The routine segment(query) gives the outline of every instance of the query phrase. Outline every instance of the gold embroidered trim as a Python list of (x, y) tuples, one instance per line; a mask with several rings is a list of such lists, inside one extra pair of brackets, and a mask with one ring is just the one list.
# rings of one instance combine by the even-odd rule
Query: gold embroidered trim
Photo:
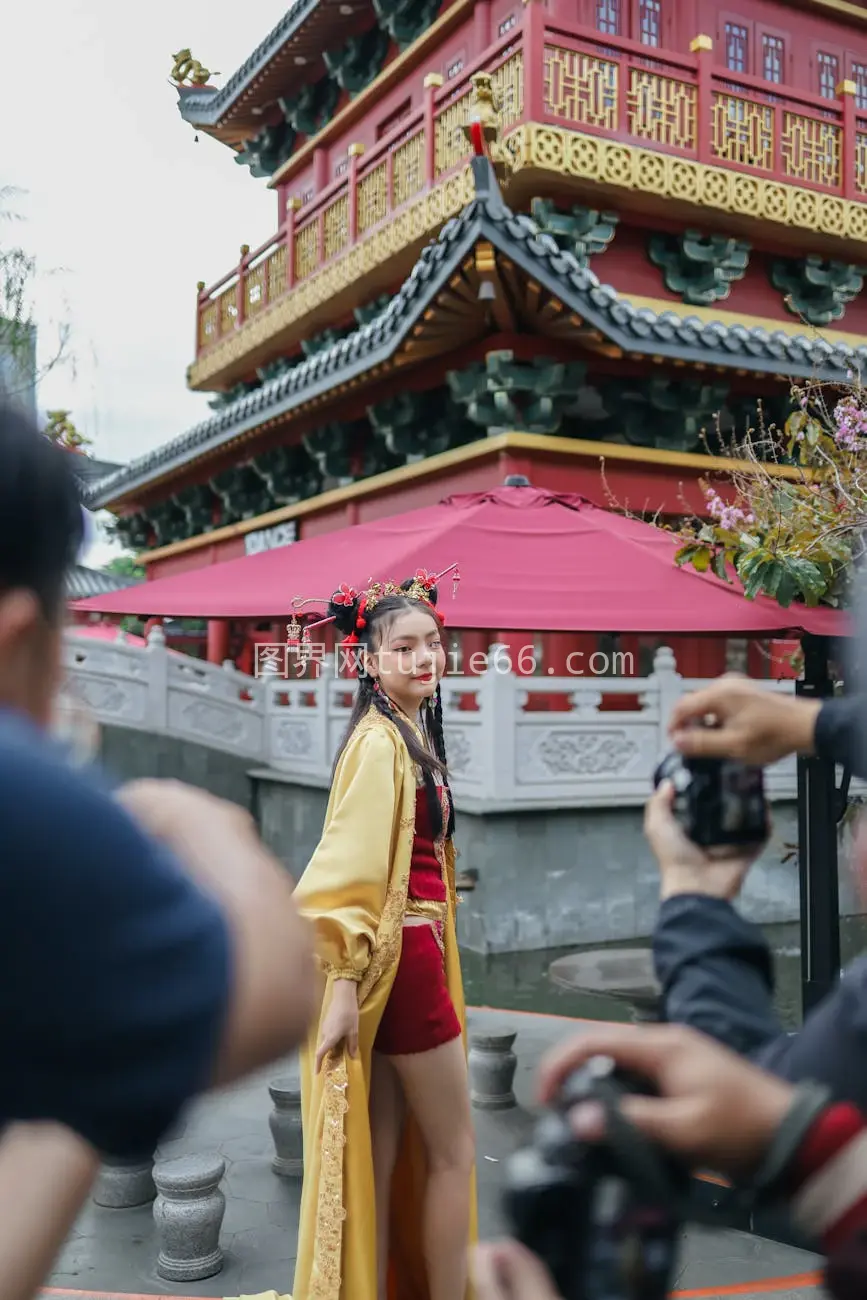
[(325, 1063), (324, 1110), (317, 1211), (317, 1221), (310, 1294), (311, 1300), (338, 1300), (341, 1286), (343, 1223), (347, 1215), (343, 1203), (343, 1176), (345, 1137), (345, 1115), (349, 1107), (347, 1097), (348, 1081), (344, 1057), (330, 1053)]
[(417, 899), (411, 897), (407, 899), (406, 915), (418, 916), (443, 923), (448, 919), (448, 901)]
[(326, 975), (332, 977), (337, 980), (347, 980), (355, 982), (360, 982), (363, 977), (363, 972), (358, 971), (353, 968), (338, 968), (326, 961), (320, 958), (320, 964), (323, 971)]
[[(319, 1191), (316, 1216), (316, 1242), (309, 1300), (339, 1300), (341, 1286), (343, 1229), (346, 1213), (343, 1200), (345, 1129), (345, 1115), (349, 1108), (347, 1097), (348, 1080), (344, 1055), (336, 1062), (331, 1053), (325, 1062), (324, 1119)], [(359, 1009), (384, 972), (398, 960), (402, 938), (402, 925), (409, 875), (401, 883), (389, 880), (373, 952), (367, 969), (359, 980), (358, 1003)], [(380, 726), (390, 726), (404, 748), (399, 732), (373, 706), (353, 734)], [(401, 829), (408, 823), (414, 827), (414, 816), (400, 819)]]

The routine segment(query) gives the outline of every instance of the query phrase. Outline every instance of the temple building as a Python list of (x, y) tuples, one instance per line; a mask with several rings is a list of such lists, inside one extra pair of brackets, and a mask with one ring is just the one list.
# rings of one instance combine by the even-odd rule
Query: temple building
[[(672, 517), (703, 508), (699, 479), (721, 466), (713, 444), (757, 422), (785, 419), (793, 379), (846, 383), (867, 361), (867, 10), (849, 0), (731, 0), (732, 10), (701, 0), (299, 0), (220, 90), (188, 50), (173, 57), (181, 118), (226, 145), (226, 166), (239, 165), (275, 193), (275, 234), (259, 249), (242, 246), (215, 284), (197, 286), (196, 352), (186, 375), (191, 389), (212, 393), (210, 418), (88, 487), (88, 505), (115, 513), (119, 537), (141, 553), (150, 577), (162, 577), (433, 502), (449, 493), (499, 485), (507, 475)], [(246, 663), (252, 642), (270, 629), (211, 626), (206, 653)], [(723, 665), (697, 649), (686, 675), (708, 675)]]

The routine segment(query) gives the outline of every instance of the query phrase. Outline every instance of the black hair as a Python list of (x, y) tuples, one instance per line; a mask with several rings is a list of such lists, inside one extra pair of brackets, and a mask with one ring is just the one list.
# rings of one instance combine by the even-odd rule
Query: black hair
[[(399, 614), (409, 610), (427, 610), (426, 606), (399, 593), (383, 596), (369, 612), (362, 612), (362, 627), (358, 626), (361, 595), (348, 603), (330, 602), (328, 612), (340, 633), (357, 636), (358, 668), (358, 687), (348, 725), (335, 760), (335, 768), (353, 732), (372, 705), (396, 726), (406, 745), (412, 760), (420, 767), (425, 786), (434, 838), (443, 832), (442, 806), (436, 792), (436, 777), (440, 777), (449, 795), (447, 836), (453, 835), (455, 823), (454, 804), (448, 787), (447, 764), (443, 726), (441, 694), (438, 684), (433, 698), (422, 705), (422, 722), (433, 749), (433, 754), (420, 743), (412, 727), (379, 687), (377, 681), (364, 670), (362, 651), (372, 651), (379, 644), (384, 628)], [(434, 586), (428, 594), (432, 615), (439, 622), (436, 612), (437, 590)], [(400, 584), (404, 591), (413, 583), (412, 578)]]
[(56, 624), (63, 614), (66, 577), (76, 558), (85, 535), (80, 491), (69, 460), (73, 454), (54, 446), (23, 411), (0, 398), (0, 592), (24, 588), (37, 596), (45, 618)]

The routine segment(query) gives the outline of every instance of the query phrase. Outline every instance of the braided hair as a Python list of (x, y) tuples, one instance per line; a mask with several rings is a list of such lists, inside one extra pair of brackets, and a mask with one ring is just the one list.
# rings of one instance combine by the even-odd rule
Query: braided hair
[[(426, 792), (433, 835), (436, 839), (443, 831), (442, 807), (436, 788), (438, 776), (449, 793), (446, 836), (453, 836), (455, 822), (454, 807), (448, 786), (446, 754), (443, 727), (441, 691), (438, 683), (433, 699), (424, 700), (421, 721), (433, 750), (433, 754), (419, 741), (415, 731), (401, 712), (386, 695), (377, 679), (366, 672), (361, 651), (373, 652), (380, 646), (384, 630), (403, 612), (420, 610), (419, 602), (399, 593), (382, 597), (369, 612), (364, 609), (363, 594), (350, 598), (345, 590), (335, 594), (328, 606), (328, 615), (333, 618), (336, 628), (346, 636), (353, 637), (359, 653), (357, 691), (347, 729), (336, 756), (334, 769), (359, 723), (372, 706), (397, 727), (412, 760), (421, 770)], [(434, 586), (428, 594), (431, 616), (441, 625), (436, 610), (437, 590)], [(405, 591), (413, 583), (410, 579), (400, 585)]]

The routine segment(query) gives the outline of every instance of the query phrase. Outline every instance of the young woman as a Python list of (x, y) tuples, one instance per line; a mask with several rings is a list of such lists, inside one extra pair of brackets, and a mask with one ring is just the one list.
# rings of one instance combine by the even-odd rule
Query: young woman
[(475, 1161), (467, 1069), (465, 1014), (455, 927), (454, 816), (448, 785), (439, 683), (446, 667), (435, 579), (423, 571), (398, 587), (378, 584), (359, 594), (344, 586), (333, 596), (327, 613), (358, 653), (358, 690), (346, 737), (338, 754), (322, 839), (296, 889), (297, 906), (315, 927), (318, 955), (327, 978), (322, 1009), (301, 1060), (305, 1163), (294, 1300), (468, 1300), (468, 1251), (476, 1235)]

